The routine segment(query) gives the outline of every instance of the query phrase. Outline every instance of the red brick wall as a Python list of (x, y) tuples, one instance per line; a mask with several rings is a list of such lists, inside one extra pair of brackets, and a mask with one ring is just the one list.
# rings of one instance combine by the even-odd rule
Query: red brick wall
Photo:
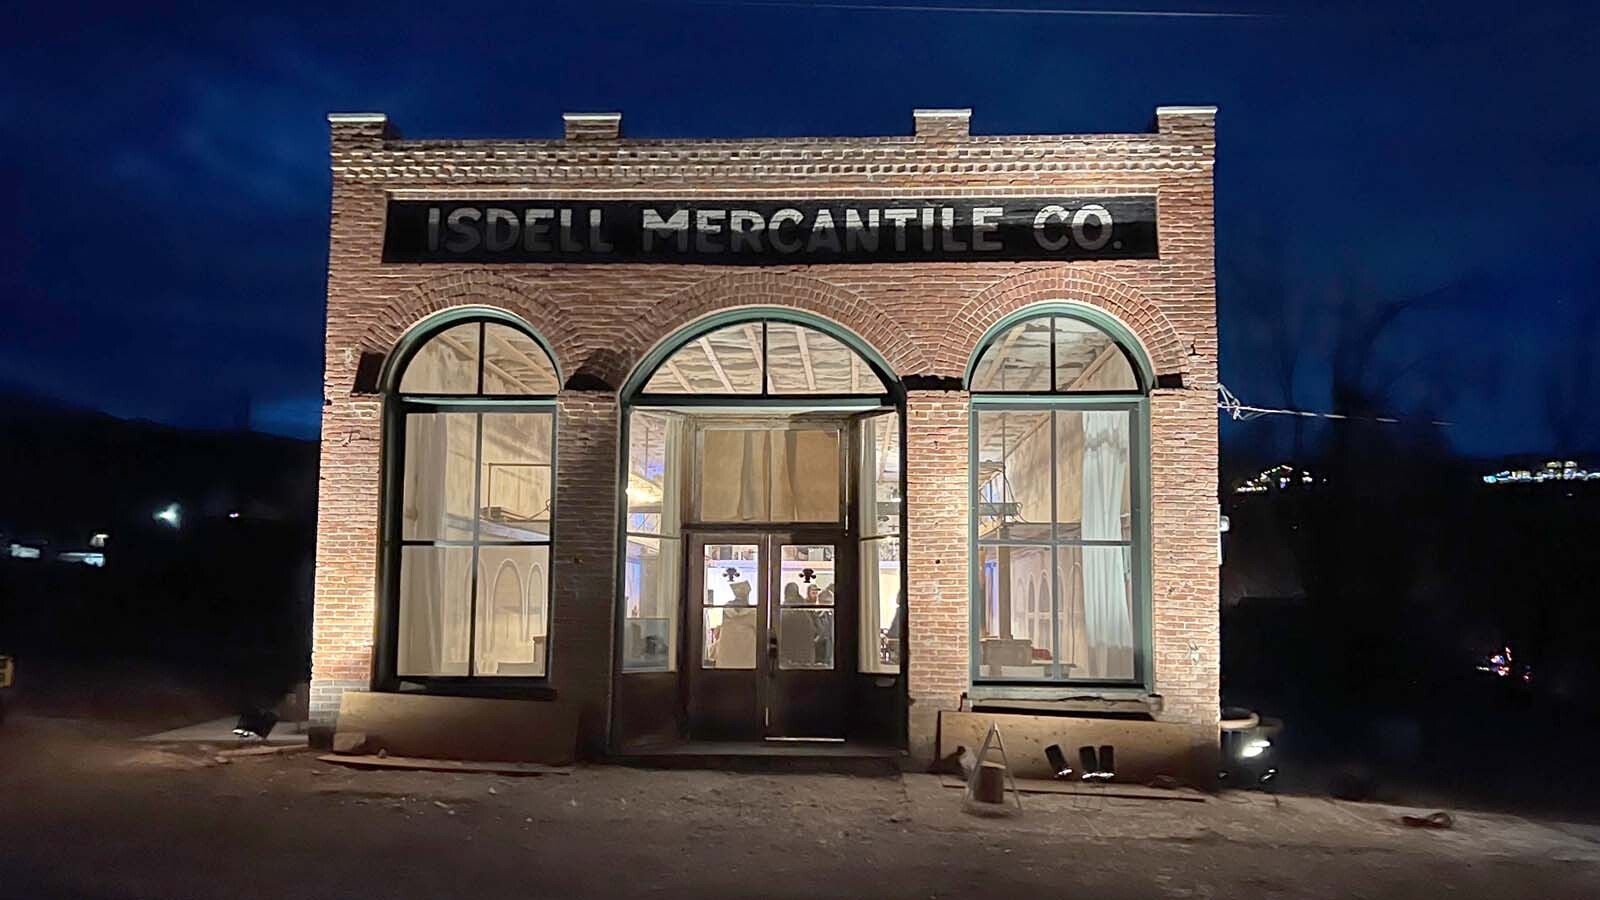
[[(378, 119), (333, 122), (333, 184), (313, 681), (314, 717), (328, 725), (342, 691), (370, 684), (377, 563), (381, 402), (356, 390), (356, 371), (363, 354), (385, 354), (400, 335), (434, 311), (464, 304), (492, 305), (518, 314), (551, 342), (563, 373), (586, 390), (564, 392), (560, 401), (551, 680), (560, 694), (581, 704), (591, 745), (603, 734), (609, 683), (616, 562), (617, 389), (651, 346), (708, 312), (736, 306), (779, 305), (806, 309), (851, 329), (878, 350), (899, 376), (959, 380), (980, 335), (1001, 316), (1035, 302), (1067, 300), (1098, 306), (1126, 323), (1168, 385), (1152, 394), (1155, 687), (1165, 719), (1193, 724), (1202, 740), (1217, 718), (1216, 421), (1214, 402), (1217, 362), (1213, 234), (1214, 113), (1204, 109), (1161, 110), (1152, 134), (968, 136), (961, 117), (928, 119), (920, 137), (714, 141), (641, 141), (590, 136), (571, 141), (404, 141)], [(1072, 263), (870, 264), (739, 269), (688, 265), (384, 265), (379, 258), (387, 196), (601, 196), (766, 197), (1151, 193), (1157, 194), (1161, 259)], [(927, 753), (938, 708), (953, 705), (967, 685), (966, 398), (961, 392), (913, 390), (908, 398), (907, 440), (910, 694), (914, 749)]]
[(909, 737), (919, 756), (930, 756), (939, 710), (956, 708), (969, 683), (970, 618), (967, 597), (969, 589), (969, 409), (965, 392), (910, 391), (906, 403), (905, 482), (907, 519), (905, 536), (909, 715)]

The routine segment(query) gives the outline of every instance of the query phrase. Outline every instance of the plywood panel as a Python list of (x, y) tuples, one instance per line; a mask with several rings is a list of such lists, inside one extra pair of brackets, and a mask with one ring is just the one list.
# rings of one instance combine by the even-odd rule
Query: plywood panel
[(1191, 726), (1147, 721), (946, 711), (940, 714), (939, 755), (944, 758), (963, 746), (976, 753), (991, 723), (998, 723), (1013, 773), (1018, 778), (1050, 779), (1053, 775), (1045, 755), (1045, 747), (1058, 743), (1075, 769), (1078, 765), (1077, 748), (1086, 745), (1115, 747), (1117, 782), (1128, 784), (1147, 784), (1162, 775), (1193, 786), (1210, 786), (1216, 773), (1207, 771), (1216, 749), (1207, 746), (1203, 735)]
[(342, 699), (336, 735), (361, 735), (360, 752), (375, 754), (382, 750), (391, 756), (495, 762), (527, 762), (566, 766), (575, 760), (577, 709), (558, 702), (489, 699), (381, 693), (347, 692)]

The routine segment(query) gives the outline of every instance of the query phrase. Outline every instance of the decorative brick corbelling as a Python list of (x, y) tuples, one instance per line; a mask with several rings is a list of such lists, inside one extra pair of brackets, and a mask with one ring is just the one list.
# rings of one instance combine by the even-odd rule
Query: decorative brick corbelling
[(1071, 301), (1091, 305), (1119, 319), (1138, 340), (1158, 375), (1188, 375), (1191, 366), (1178, 333), (1158, 304), (1132, 286), (1105, 273), (1060, 265), (1024, 270), (994, 282), (966, 303), (953, 319), (951, 339), (943, 348), (940, 364), (948, 370), (963, 371), (985, 332), (1003, 317), (1028, 306), (1049, 302)]

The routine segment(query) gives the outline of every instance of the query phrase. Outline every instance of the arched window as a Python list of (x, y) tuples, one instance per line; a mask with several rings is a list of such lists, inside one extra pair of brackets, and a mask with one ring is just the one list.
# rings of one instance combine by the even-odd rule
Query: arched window
[(448, 313), (413, 330), (397, 349), (388, 374), (386, 467), (389, 499), (385, 507), (387, 634), (380, 661), (380, 680), (386, 684), (468, 679), (541, 677), (547, 673), (547, 591), (554, 489), (554, 403), (560, 380), (550, 353), (534, 333), (513, 317), (490, 309)]
[[(973, 590), (983, 598), (974, 604), (973, 675), (976, 681), (1060, 682), (1138, 684), (1147, 680), (1148, 458), (1146, 392), (1152, 379), (1135, 342), (1118, 324), (1098, 312), (1063, 304), (1024, 312), (999, 323), (981, 343), (967, 374), (972, 397), (972, 513), (974, 521)], [(1039, 600), (1011, 596), (1010, 584), (1032, 584), (1038, 578)], [(981, 576), (991, 570), (1002, 574), (997, 580)]]
[(754, 308), (725, 311), (688, 327), (645, 358), (623, 392), (628, 440), (627, 501), (622, 536), (626, 553), (620, 581), (622, 672), (676, 671), (684, 568), (702, 561), (685, 561), (685, 532), (723, 527), (753, 529), (766, 525), (836, 527), (856, 543), (854, 559), (853, 597), (860, 597), (857, 672), (899, 673), (902, 624), (900, 530), (902, 485), (899, 404), (892, 376), (883, 361), (845, 330), (791, 309)]

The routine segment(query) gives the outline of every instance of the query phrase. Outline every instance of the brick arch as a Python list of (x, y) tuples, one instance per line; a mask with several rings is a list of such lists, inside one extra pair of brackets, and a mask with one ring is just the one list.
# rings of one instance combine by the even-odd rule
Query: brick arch
[(966, 303), (955, 318), (950, 341), (943, 345), (944, 356), (939, 360), (946, 371), (964, 371), (972, 353), (988, 328), (1008, 314), (1031, 305), (1051, 301), (1074, 301), (1094, 306), (1122, 321), (1138, 340), (1158, 375), (1187, 375), (1191, 368), (1178, 333), (1159, 306), (1131, 285), (1103, 273), (1064, 267), (1051, 267), (1020, 272), (993, 283)]
[(579, 361), (578, 336), (561, 326), (562, 310), (548, 293), (533, 284), (482, 269), (473, 269), (431, 279), (408, 289), (381, 308), (361, 338), (361, 351), (387, 357), (408, 330), (438, 312), (461, 306), (488, 306), (516, 315), (542, 336), (553, 349), (560, 372), (569, 377), (577, 370)]
[(930, 371), (926, 348), (918, 344), (898, 322), (851, 291), (815, 277), (792, 272), (761, 271), (721, 275), (690, 285), (654, 305), (626, 330), (623, 343), (604, 376), (610, 383), (621, 386), (635, 367), (656, 344), (698, 319), (725, 309), (755, 306), (783, 307), (808, 312), (846, 328), (879, 353), (898, 377)]

